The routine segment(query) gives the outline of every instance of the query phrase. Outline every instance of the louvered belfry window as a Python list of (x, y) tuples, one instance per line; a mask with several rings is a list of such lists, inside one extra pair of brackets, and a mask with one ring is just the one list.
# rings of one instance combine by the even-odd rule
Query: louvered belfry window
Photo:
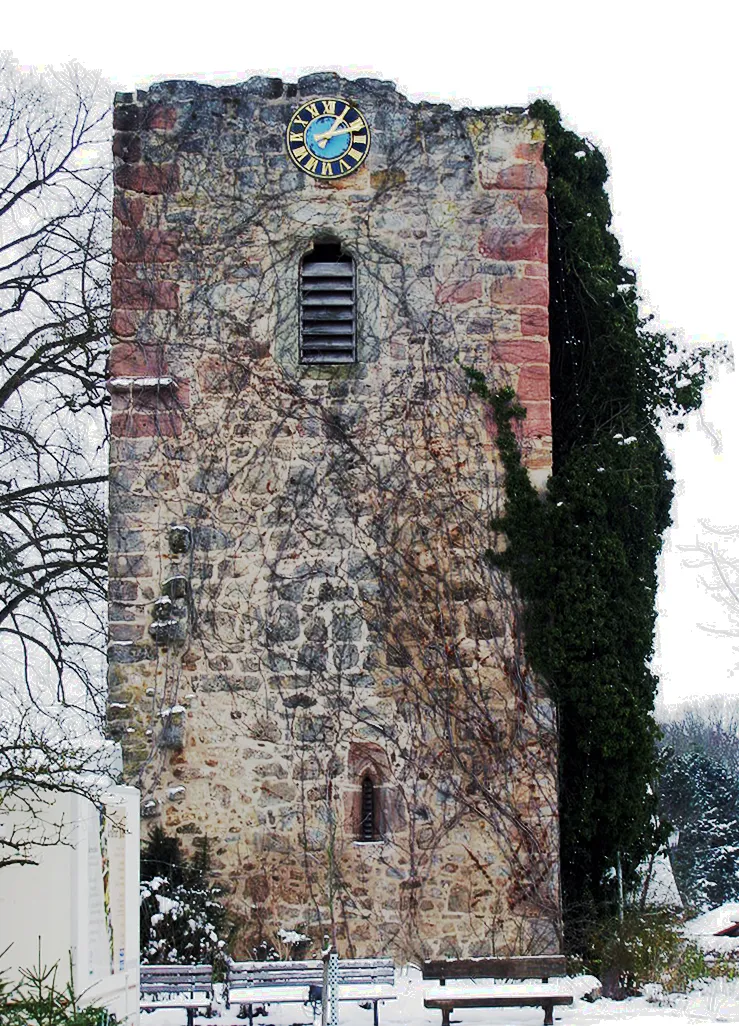
[(301, 266), (300, 359), (303, 364), (336, 364), (353, 363), (356, 359), (355, 300), (355, 271), (353, 258), (343, 252), (339, 243), (316, 243), (311, 251), (304, 256)]

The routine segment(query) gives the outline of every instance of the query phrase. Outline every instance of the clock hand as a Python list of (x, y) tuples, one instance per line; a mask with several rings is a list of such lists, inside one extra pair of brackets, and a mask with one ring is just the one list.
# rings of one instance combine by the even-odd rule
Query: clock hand
[(344, 123), (344, 113), (336, 118), (332, 126), (326, 132), (318, 133), (314, 136), (314, 139), (322, 149), (326, 146), (328, 140), (335, 135), (350, 131), (346, 123), (343, 128), (339, 128), (340, 124)]

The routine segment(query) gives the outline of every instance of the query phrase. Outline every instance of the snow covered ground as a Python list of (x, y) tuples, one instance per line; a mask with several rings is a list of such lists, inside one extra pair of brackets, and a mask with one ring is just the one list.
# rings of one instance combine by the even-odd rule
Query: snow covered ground
[[(739, 1023), (739, 981), (714, 980), (689, 995), (669, 995), (660, 1002), (641, 997), (618, 1002), (602, 998), (592, 1003), (576, 998), (573, 1006), (555, 1009), (555, 1026), (596, 1026), (616, 1021), (633, 1026), (687, 1026), (699, 1023)], [(441, 1013), (423, 1007), (423, 992), (439, 986), (433, 981), (422, 981), (418, 971), (413, 968), (396, 973), (397, 999), (380, 1007), (379, 1026), (441, 1026)], [(452, 1022), (465, 1026), (543, 1026), (542, 1009), (513, 1008), (460, 1010), (452, 1014)], [(266, 1016), (255, 1017), (255, 1026), (309, 1026), (313, 1023), (310, 1008), (297, 1005), (268, 1006)], [(373, 1026), (372, 1011), (363, 1009), (349, 1002), (340, 1005), (339, 1026)], [(141, 1015), (141, 1026), (186, 1026), (186, 1012), (169, 1010)], [(245, 1020), (236, 1019), (236, 1007), (229, 1010), (220, 1009), (220, 1017), (211, 1019), (196, 1018), (197, 1026), (244, 1026)], [(573, 980), (573, 993), (581, 993), (585, 988), (580, 981)]]

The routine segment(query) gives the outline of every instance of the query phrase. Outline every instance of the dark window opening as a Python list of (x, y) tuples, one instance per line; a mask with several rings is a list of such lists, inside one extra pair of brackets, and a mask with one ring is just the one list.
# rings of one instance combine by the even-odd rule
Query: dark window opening
[(300, 275), (300, 361), (305, 364), (327, 364), (354, 363), (356, 358), (355, 293), (355, 271), (353, 258), (344, 252), (338, 242), (314, 243), (313, 249), (303, 257)]
[(361, 793), (361, 818), (359, 836), (360, 841), (373, 841), (378, 838), (376, 808), (376, 790), (371, 777), (367, 773), (362, 780)]

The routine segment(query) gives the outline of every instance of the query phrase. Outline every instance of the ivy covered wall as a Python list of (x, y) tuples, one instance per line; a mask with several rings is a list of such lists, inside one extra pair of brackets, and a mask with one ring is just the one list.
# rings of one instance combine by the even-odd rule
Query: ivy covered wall
[(506, 469), (508, 508), (496, 526), (506, 537), (505, 552), (490, 552), (490, 562), (509, 571), (524, 600), (527, 653), (535, 671), (548, 682), (558, 706), (560, 732), (560, 796), (565, 944), (571, 950), (583, 947), (585, 925), (610, 909), (616, 897), (616, 867), (620, 863), (627, 883), (642, 859), (662, 841), (665, 828), (658, 824), (653, 788), (658, 730), (653, 715), (657, 679), (650, 670), (656, 613), (657, 563), (673, 497), (671, 470), (658, 429), (664, 415), (676, 417), (699, 407), (709, 361), (717, 355), (706, 349), (679, 355), (675, 342), (640, 317), (634, 272), (623, 265), (618, 242), (611, 230), (611, 211), (605, 187), (608, 172), (604, 157), (593, 145), (563, 127), (557, 110), (546, 101), (536, 101), (529, 112), (546, 126), (545, 162), (548, 167), (551, 379), (554, 469), (546, 493), (540, 499), (520, 464), (517, 438), (526, 413), (511, 389), (492, 391), (478, 373), (470, 372), (473, 388), (491, 401), (498, 428), (498, 445)]

